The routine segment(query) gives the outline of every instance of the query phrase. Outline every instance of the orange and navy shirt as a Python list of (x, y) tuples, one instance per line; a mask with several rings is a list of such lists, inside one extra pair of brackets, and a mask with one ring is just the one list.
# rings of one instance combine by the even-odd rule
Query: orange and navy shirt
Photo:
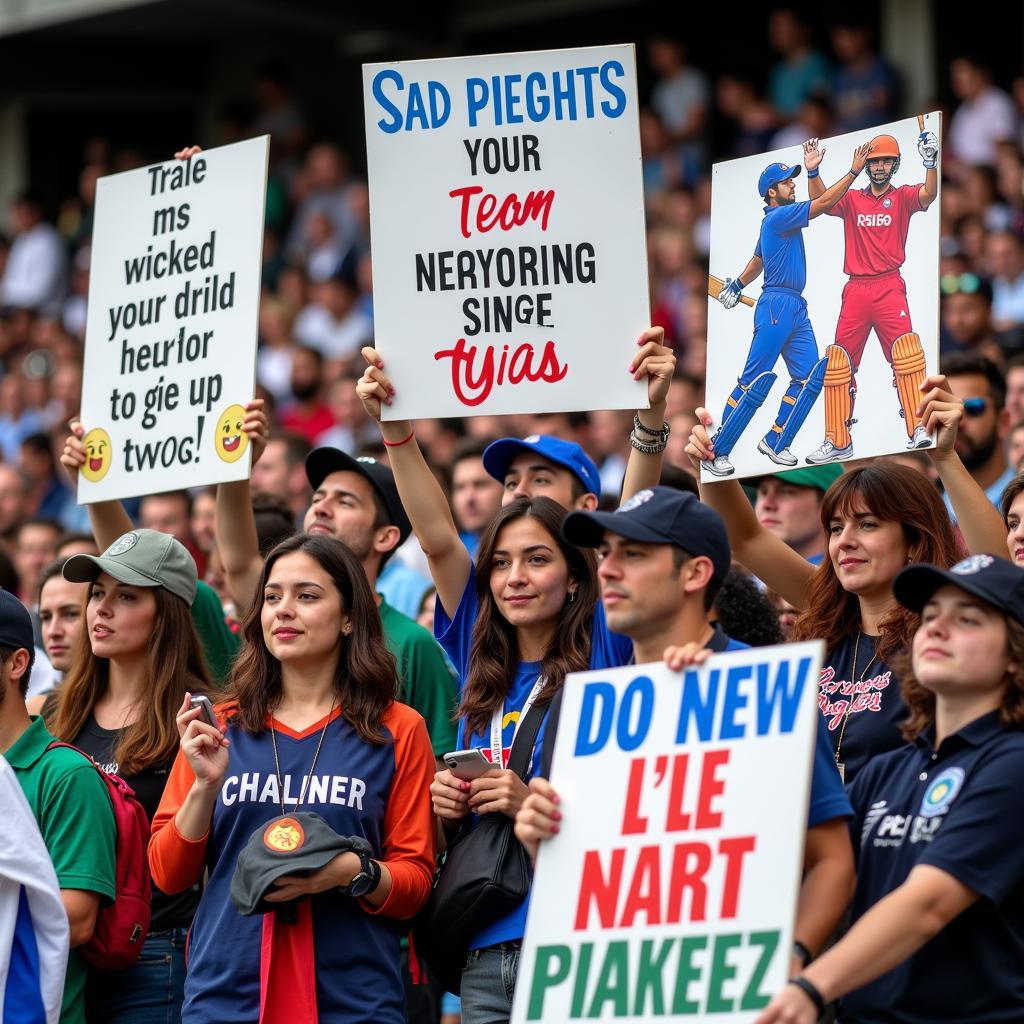
[[(342, 1024), (370, 1021), (401, 1024), (406, 1020), (400, 962), (401, 920), (415, 916), (430, 894), (434, 867), (434, 825), (428, 789), (435, 771), (433, 752), (422, 717), (412, 709), (395, 701), (383, 715), (386, 743), (368, 745), (336, 711), (332, 716), (300, 809), (317, 813), (340, 835), (364, 837), (390, 873), (393, 887), (381, 908), (334, 891), (317, 894), (309, 900), (315, 991), (306, 1002), (295, 992), (290, 1009), (282, 1004), (275, 1015), (268, 1006), (268, 927), (275, 915), (240, 916), (229, 896), (236, 860), (252, 834), (281, 813), (270, 731), (253, 736), (231, 722), (229, 707), (216, 710), (230, 740), (228, 766), (208, 835), (194, 842), (180, 835), (173, 820), (195, 779), (186, 758), (179, 752), (154, 821), (149, 856), (154, 882), (169, 894), (186, 889), (209, 870), (209, 882), (197, 910), (190, 936), (183, 1023), (272, 1021), (280, 1015), (298, 1024), (317, 1019)], [(275, 728), (286, 811), (293, 811), (324, 726), (324, 719), (298, 734), (277, 722)], [(298, 946), (302, 930), (293, 926)], [(289, 931), (279, 928), (276, 942)]]

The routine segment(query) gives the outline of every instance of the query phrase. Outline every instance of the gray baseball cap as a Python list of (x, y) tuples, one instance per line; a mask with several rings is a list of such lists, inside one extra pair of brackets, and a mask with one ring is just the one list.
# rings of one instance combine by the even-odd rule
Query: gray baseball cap
[(151, 587), (161, 586), (182, 599), (191, 607), (197, 588), (197, 569), (193, 558), (186, 548), (171, 535), (148, 529), (137, 529), (124, 534), (115, 541), (100, 555), (79, 554), (71, 556), (63, 565), (63, 577), (70, 582), (93, 582), (101, 572), (106, 572), (121, 583), (134, 586)]

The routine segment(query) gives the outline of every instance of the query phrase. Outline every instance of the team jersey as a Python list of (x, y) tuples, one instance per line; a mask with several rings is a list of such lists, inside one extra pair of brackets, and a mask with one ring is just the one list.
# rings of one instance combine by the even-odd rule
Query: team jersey
[(919, 198), (921, 184), (891, 187), (880, 196), (874, 196), (869, 186), (864, 189), (850, 190), (828, 211), (829, 215), (844, 220), (845, 247), (844, 272), (850, 276), (873, 276), (897, 270), (903, 265), (906, 257), (905, 247), (912, 215), (923, 210)]
[[(261, 1018), (261, 1005), (291, 1001), (290, 1020), (300, 1024), (313, 1020), (306, 1008), (314, 1003), (320, 1024), (405, 1024), (404, 994), (400, 965), (401, 918), (414, 916), (429, 896), (434, 870), (434, 826), (429, 790), (436, 766), (423, 719), (412, 709), (395, 701), (382, 717), (387, 741), (377, 746), (365, 742), (337, 711), (330, 721), (300, 810), (318, 813), (339, 835), (364, 837), (391, 874), (393, 888), (379, 909), (335, 891), (322, 892), (299, 904), (300, 923), (279, 928), (273, 914), (242, 917), (229, 897), (236, 860), (252, 834), (280, 814), (278, 783), (269, 729), (253, 736), (228, 720), (229, 764), (206, 838), (191, 842), (179, 834), (173, 820), (195, 778), (185, 756), (178, 754), (153, 824), (150, 859), (154, 882), (170, 894), (189, 887), (208, 869), (210, 877), (191, 930), (182, 1024), (248, 1024)], [(322, 720), (299, 734), (278, 723), (275, 730), (286, 809), (293, 811), (326, 722)], [(278, 943), (290, 930), (294, 950), (311, 949), (313, 992), (275, 989), (273, 957), (300, 959), (299, 953)], [(304, 935), (302, 907), (308, 905), (307, 923)]]
[(806, 259), (802, 231), (809, 223), (810, 201), (803, 201), (784, 206), (764, 208), (764, 214), (758, 241), (755, 247), (755, 255), (763, 261), (763, 289), (784, 288), (802, 293), (806, 282)]

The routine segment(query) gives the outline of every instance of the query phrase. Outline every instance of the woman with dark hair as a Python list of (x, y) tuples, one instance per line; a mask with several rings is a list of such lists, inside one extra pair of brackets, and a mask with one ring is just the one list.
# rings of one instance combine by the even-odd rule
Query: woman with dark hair
[[(121, 776), (131, 787), (152, 822), (179, 746), (175, 718), (183, 699), (188, 692), (210, 693), (211, 685), (190, 613), (197, 583), (195, 563), (185, 548), (169, 535), (140, 529), (121, 536), (101, 555), (76, 554), (63, 563), (63, 577), (72, 583), (87, 583), (82, 624), (63, 683), (42, 708), (52, 734), (84, 751), (106, 771)], [(180, 1012), (185, 974), (185, 941), (199, 898), (198, 883), (171, 895), (153, 886), (151, 927), (136, 965), (114, 973), (91, 968), (87, 988), (87, 1015), (90, 1021), (119, 1024), (155, 1024), (176, 1018)]]
[(1007, 532), (1006, 542), (1010, 561), (1019, 567), (1024, 567), (1024, 473), (1016, 475), (1002, 494), (1000, 505)]
[[(298, 1024), (401, 1024), (405, 1019), (398, 920), (415, 916), (430, 892), (434, 863), (434, 831), (429, 792), (435, 761), (422, 717), (394, 699), (397, 667), (385, 644), (374, 597), (361, 565), (349, 548), (330, 537), (299, 535), (279, 543), (269, 555), (261, 575), (257, 600), (243, 621), (243, 647), (233, 671), (227, 700), (216, 708), (217, 726), (207, 724), (186, 698), (177, 710), (181, 747), (154, 823), (149, 859), (155, 881), (171, 893), (185, 889), (210, 872), (191, 933), (183, 1022), (294, 1022)], [(318, 815), (336, 853), (310, 873), (276, 877), (261, 899), (278, 912), (241, 914), (236, 908), (235, 865), (248, 846), (284, 853), (302, 850), (310, 821)]]
[(1024, 997), (1024, 858), (1019, 833), (1024, 804), (1019, 782), (1024, 775), (1024, 572), (993, 556), (978, 554), (946, 570), (933, 565), (913, 565), (896, 576), (894, 593), (901, 606), (920, 620), (911, 648), (895, 660), (909, 714), (902, 728), (908, 745), (873, 759), (848, 791), (855, 811), (851, 826), (858, 863), (852, 927), (836, 945), (791, 980), (762, 1014), (756, 1024), (815, 1024), (828, 1001), (840, 999), (839, 1020), (864, 1024), (938, 1024), (982, 1024), (1020, 1020)]
[[(926, 561), (948, 567), (964, 554), (938, 491), (920, 473), (882, 459), (841, 475), (824, 495), (820, 516), (827, 543), (827, 557), (816, 568), (760, 524), (737, 481), (701, 485), (701, 498), (721, 513), (728, 527), (734, 557), (801, 612), (789, 639), (824, 638), (828, 649), (820, 681), (819, 705), (832, 737), (836, 761), (848, 784), (871, 758), (901, 744), (899, 724), (905, 713), (890, 659), (908, 644), (918, 623), (916, 615), (898, 605), (891, 592), (893, 578), (909, 562)], [(969, 552), (1000, 551), (1005, 538), (998, 514), (955, 454), (954, 444), (964, 405), (945, 389), (945, 377), (937, 376), (925, 380), (921, 413), (926, 432), (937, 431), (935, 447), (929, 453), (953, 505)], [(707, 410), (701, 408), (686, 451), (697, 461), (711, 454), (707, 429), (712, 423)]]

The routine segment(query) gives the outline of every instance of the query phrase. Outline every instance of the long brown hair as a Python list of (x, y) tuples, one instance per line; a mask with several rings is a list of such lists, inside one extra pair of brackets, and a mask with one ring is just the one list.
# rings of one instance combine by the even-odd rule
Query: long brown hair
[[(920, 684), (914, 676), (911, 651), (906, 649), (893, 658), (892, 667), (901, 682), (901, 696), (909, 711), (909, 715), (901, 724), (902, 735), (909, 743), (935, 721), (936, 695)], [(1007, 671), (1006, 678), (1007, 685), (999, 711), (1001, 722), (1007, 727), (1024, 728), (1024, 626), (1010, 616), (1006, 616), (1008, 659), (1017, 665), (1014, 671)]]
[[(180, 744), (175, 719), (186, 692), (215, 695), (188, 606), (184, 600), (161, 586), (151, 588), (156, 604), (153, 629), (148, 648), (137, 718), (121, 731), (115, 754), (119, 774), (136, 774), (154, 766), (161, 766), (173, 760)], [(109, 660), (93, 655), (88, 629), (83, 626), (77, 641), (72, 664), (58, 691), (57, 705), (48, 724), (54, 736), (69, 742), (78, 735), (97, 702), (107, 689), (109, 677)], [(81, 612), (84, 620), (92, 591), (91, 583)]]
[[(928, 562), (948, 569), (966, 554), (953, 531), (947, 511), (936, 489), (921, 473), (895, 463), (877, 462), (839, 476), (824, 495), (820, 511), (822, 526), (826, 535), (826, 554), (809, 582), (807, 610), (795, 621), (791, 640), (823, 638), (831, 649), (860, 628), (860, 607), (856, 596), (843, 588), (835, 572), (827, 547), (831, 521), (835, 516), (849, 513), (859, 502), (878, 519), (899, 522), (911, 562)], [(909, 643), (920, 621), (920, 616), (895, 603), (893, 608), (880, 623), (881, 634), (876, 645), (876, 657), (884, 662)]]
[(561, 526), (567, 511), (551, 499), (522, 497), (499, 509), (485, 529), (478, 547), (475, 575), (479, 611), (473, 628), (468, 670), (457, 715), (465, 718), (470, 731), (478, 733), (485, 731), (495, 708), (502, 704), (508, 692), (515, 665), (520, 661), (516, 631), (496, 606), (490, 588), (493, 558), (499, 535), (504, 526), (522, 518), (532, 518), (548, 533), (567, 562), (570, 579), (578, 583), (574, 599), (565, 604), (559, 614), (554, 636), (542, 659), (541, 671), (546, 683), (537, 699), (538, 704), (549, 701), (562, 686), (567, 673), (588, 669), (591, 649), (593, 616), (598, 598), (595, 555), (592, 549), (575, 547), (562, 538)]
[(265, 589), (274, 566), (281, 557), (301, 552), (314, 560), (330, 577), (353, 627), (350, 635), (343, 638), (333, 683), (343, 717), (364, 741), (380, 745), (386, 740), (381, 727), (382, 717), (397, 693), (397, 672), (395, 659), (386, 646), (380, 616), (362, 565), (348, 546), (331, 537), (300, 534), (280, 542), (268, 555), (258, 584), (257, 597), (242, 623), (243, 644), (230, 678), (228, 700), (235, 705), (231, 713), (234, 721), (246, 731), (257, 735), (265, 730), (268, 717), (279, 703), (283, 692), (281, 665), (265, 645), (261, 618)]

